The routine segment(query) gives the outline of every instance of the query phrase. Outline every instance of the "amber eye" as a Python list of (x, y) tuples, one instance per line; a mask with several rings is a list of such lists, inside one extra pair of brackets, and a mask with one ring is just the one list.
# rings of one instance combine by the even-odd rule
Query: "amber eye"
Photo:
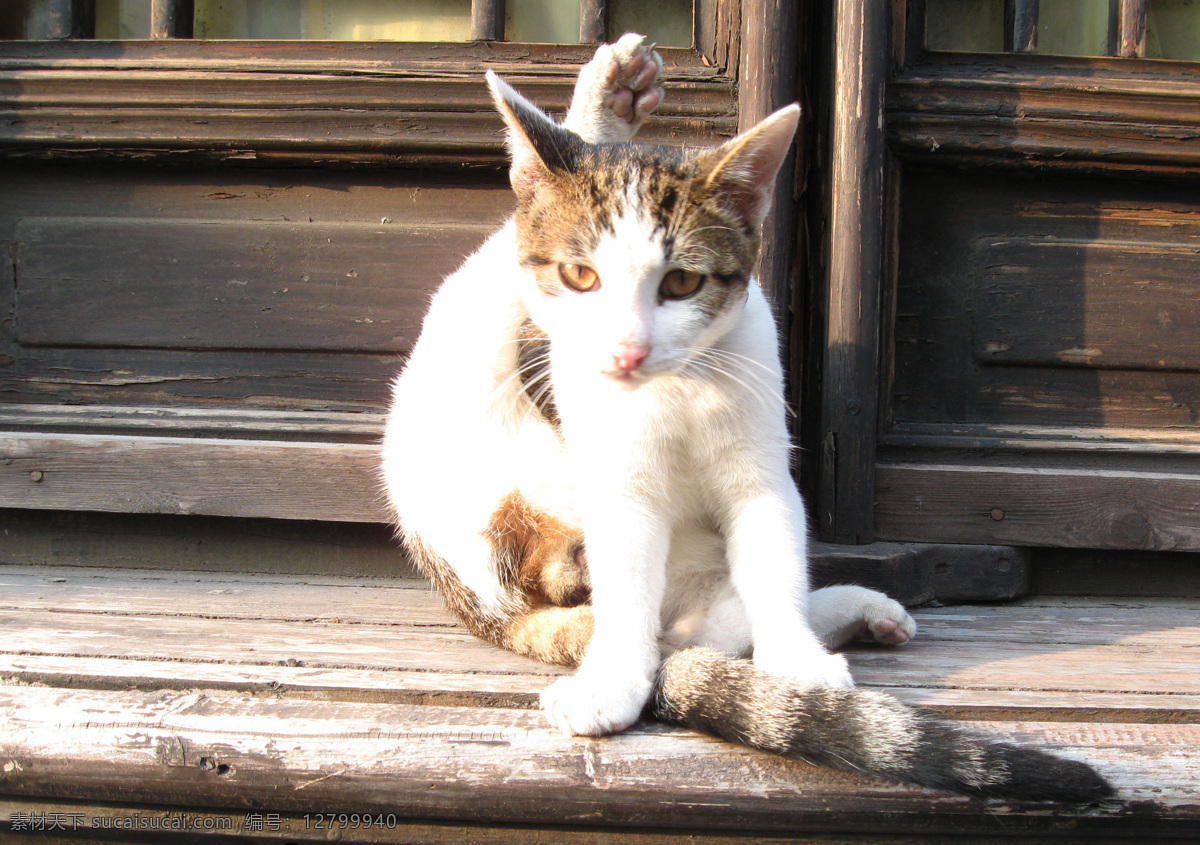
[(707, 278), (702, 274), (681, 270), (674, 270), (664, 276), (660, 289), (661, 295), (666, 299), (684, 299), (696, 293), (703, 285)]
[(599, 287), (599, 278), (596, 272), (590, 268), (582, 265), (567, 263), (559, 263), (558, 268), (559, 277), (564, 284), (574, 290), (581, 292), (593, 291)]

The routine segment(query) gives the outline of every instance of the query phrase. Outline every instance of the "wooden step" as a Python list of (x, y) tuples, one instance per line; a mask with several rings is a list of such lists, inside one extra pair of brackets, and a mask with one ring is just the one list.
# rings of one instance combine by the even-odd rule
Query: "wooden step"
[[(64, 567), (0, 566), (0, 807), (10, 827), (67, 816), (79, 837), (107, 819), (190, 813), (229, 826), (226, 835), (277, 836), (280, 841), (322, 841), (332, 831), (313, 826), (316, 813), (391, 815), (395, 825), (353, 832), (374, 841), (528, 841), (551, 830), (564, 841), (637, 840), (723, 841), (748, 835), (786, 842), (827, 835), (848, 843), (887, 833), (900, 837), (1082, 836), (1087, 842), (1189, 834), (1200, 821), (1200, 602), (1184, 600), (1028, 600), (1015, 604), (918, 609), (917, 639), (898, 649), (859, 645), (847, 652), (858, 682), (969, 721), (985, 732), (1036, 743), (1090, 763), (1112, 780), (1122, 800), (1091, 808), (976, 801), (783, 760), (676, 728), (645, 723), (622, 735), (596, 740), (561, 737), (535, 711), (537, 693), (561, 671), (487, 647), (461, 630), (422, 581)], [(280, 828), (259, 830), (266, 815)]]

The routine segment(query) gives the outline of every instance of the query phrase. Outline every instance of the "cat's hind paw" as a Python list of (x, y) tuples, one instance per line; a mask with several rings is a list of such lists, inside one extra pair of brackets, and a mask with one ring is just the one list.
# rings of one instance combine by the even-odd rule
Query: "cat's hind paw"
[(856, 639), (872, 640), (880, 644), (895, 646), (904, 644), (916, 635), (916, 623), (901, 604), (881, 594), (877, 594), (875, 600), (866, 604), (862, 610), (862, 622)]
[(579, 73), (569, 113), (563, 125), (591, 143), (623, 143), (632, 139), (648, 115), (661, 104), (665, 93), (659, 81), (664, 63), (652, 44), (647, 43), (645, 37), (634, 33), (628, 33), (613, 44), (601, 45), (592, 59)]

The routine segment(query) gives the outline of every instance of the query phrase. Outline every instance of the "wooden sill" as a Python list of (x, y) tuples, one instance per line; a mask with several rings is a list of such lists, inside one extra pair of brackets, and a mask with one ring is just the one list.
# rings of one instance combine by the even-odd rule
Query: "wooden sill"
[(684, 731), (651, 724), (602, 740), (568, 739), (550, 730), (534, 708), (537, 694), (559, 671), (492, 649), (469, 636), (449, 619), (425, 583), (417, 580), (26, 566), (0, 567), (0, 709), (5, 723), (0, 782), (0, 831), (39, 814), (78, 823), (74, 836), (88, 835), (94, 819), (190, 817), (230, 825), (226, 835), (270, 836), (289, 841), (323, 841), (330, 831), (314, 828), (314, 814), (369, 813), (385, 824), (342, 833), (344, 841), (528, 841), (539, 833), (567, 841), (727, 841), (749, 834), (785, 842), (812, 835), (838, 835), (840, 841), (868, 841), (882, 833), (918, 835), (925, 841), (991, 834), (1083, 837), (1090, 842), (1188, 834), (1200, 823), (1200, 776), (1192, 751), (1200, 745), (1200, 662), (1195, 653), (1199, 603), (1186, 600), (1027, 600), (1016, 605), (920, 609), (918, 639), (902, 649), (852, 648), (849, 657), (859, 682), (974, 723), (987, 732), (1025, 739), (1093, 763), (1119, 787), (1121, 802), (1101, 808), (979, 802), (781, 760)]

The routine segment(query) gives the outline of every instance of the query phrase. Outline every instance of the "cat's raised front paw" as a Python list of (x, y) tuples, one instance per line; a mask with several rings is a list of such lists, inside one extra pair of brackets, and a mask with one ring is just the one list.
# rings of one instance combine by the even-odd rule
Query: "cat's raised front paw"
[(617, 679), (580, 674), (559, 679), (541, 693), (540, 699), (542, 708), (551, 724), (565, 734), (583, 736), (601, 736), (625, 730), (638, 719), (650, 694), (653, 682), (648, 679)]
[(623, 143), (632, 139), (648, 115), (662, 103), (664, 92), (658, 80), (663, 66), (662, 59), (644, 37), (635, 33), (627, 33), (614, 44), (601, 45), (592, 59), (581, 71), (577, 81), (570, 110), (563, 124), (591, 143)]
[(604, 71), (605, 93), (602, 104), (617, 116), (630, 123), (643, 120), (661, 103), (664, 93), (663, 88), (658, 84), (663, 62), (652, 44), (646, 44), (645, 38), (635, 33), (628, 33), (611, 46), (611, 56)]

